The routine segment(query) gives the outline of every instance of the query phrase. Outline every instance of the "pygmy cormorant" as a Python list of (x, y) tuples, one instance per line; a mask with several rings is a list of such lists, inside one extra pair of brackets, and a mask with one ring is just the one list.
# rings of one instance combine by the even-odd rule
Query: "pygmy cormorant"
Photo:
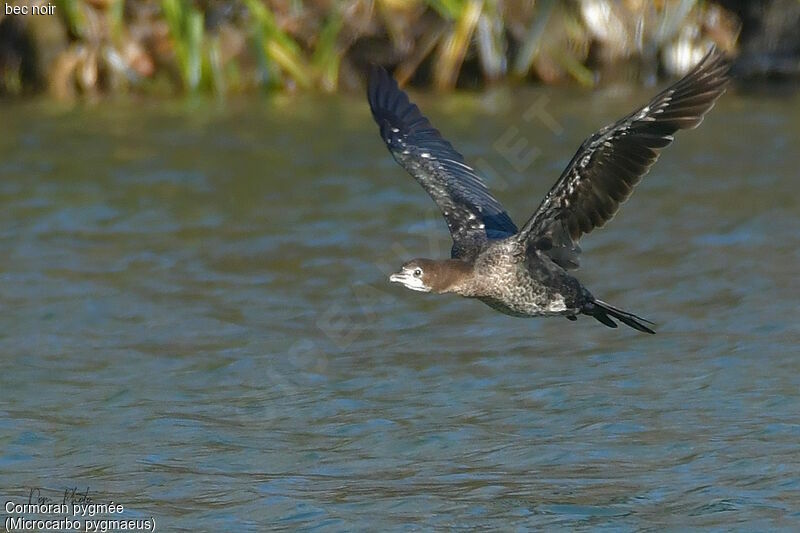
[(676, 130), (695, 128), (723, 93), (727, 82), (728, 63), (721, 54), (712, 49), (686, 76), (654, 97), (648, 104), (587, 138), (530, 219), (518, 230), (502, 205), (494, 198), (479, 175), (421, 113), (383, 68), (371, 67), (368, 84), (368, 100), (383, 139), (396, 161), (418, 181), (442, 211), (453, 240), (450, 260), (412, 259), (389, 279), (415, 291), (456, 294), (480, 300), (502, 313), (522, 317), (561, 315), (575, 321), (578, 314), (590, 315), (608, 327), (617, 328), (614, 318), (641, 332), (654, 333), (646, 320), (596, 299), (569, 271), (578, 268), (579, 238), (609, 221), (659, 156), (660, 151), (671, 143)]

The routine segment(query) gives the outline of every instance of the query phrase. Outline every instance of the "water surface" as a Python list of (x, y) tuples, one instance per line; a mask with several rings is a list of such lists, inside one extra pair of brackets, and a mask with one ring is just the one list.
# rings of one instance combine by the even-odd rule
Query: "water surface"
[[(477, 302), (415, 293), (387, 284), (386, 273), (414, 256), (443, 257), (450, 248), (445, 226), (424, 192), (391, 160), (361, 99), (308, 98), (178, 103), (132, 102), (68, 109), (42, 104), (3, 105), (4, 132), (0, 139), (0, 362), (0, 496), (24, 502), (34, 487), (57, 497), (67, 487), (88, 488), (93, 500), (122, 502), (127, 517), (154, 517), (161, 531), (297, 529), (562, 528), (602, 527), (619, 531), (683, 526), (753, 530), (796, 530), (800, 522), (800, 377), (797, 270), (800, 259), (800, 201), (797, 194), (800, 99), (726, 94), (699, 130), (681, 134), (613, 222), (584, 239), (581, 279), (598, 297), (657, 322), (657, 336), (606, 328), (590, 318), (521, 320), (499, 314)], [(648, 98), (649, 92), (496, 91), (482, 95), (419, 96), (420, 104), (468, 160), (480, 167), (519, 225), (529, 216), (585, 136)]]

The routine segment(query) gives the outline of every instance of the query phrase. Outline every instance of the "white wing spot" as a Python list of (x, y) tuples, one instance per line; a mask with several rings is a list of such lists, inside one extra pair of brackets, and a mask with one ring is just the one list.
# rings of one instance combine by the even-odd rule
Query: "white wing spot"
[(393, 127), (392, 126), (391, 131), (394, 133), (398, 133), (400, 132), (399, 128)]
[(420, 157), (428, 159), (431, 157), (431, 154), (427, 152), (422, 152), (420, 155)]
[(558, 295), (550, 302), (547, 309), (551, 312), (561, 312), (567, 309), (563, 296)]

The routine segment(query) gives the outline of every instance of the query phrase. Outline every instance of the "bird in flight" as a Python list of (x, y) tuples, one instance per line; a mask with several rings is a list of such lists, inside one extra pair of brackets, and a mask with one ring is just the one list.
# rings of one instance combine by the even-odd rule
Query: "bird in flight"
[(428, 120), (382, 67), (371, 67), (367, 90), (368, 102), (383, 139), (395, 160), (425, 189), (442, 212), (453, 241), (450, 259), (416, 259), (408, 261), (388, 279), (415, 291), (456, 294), (477, 299), (503, 313), (516, 317), (563, 316), (574, 322), (579, 314), (591, 316), (608, 327), (617, 328), (617, 320), (636, 330), (653, 334), (653, 323), (595, 298), (571, 273), (579, 267), (579, 238), (609, 221), (657, 159), (661, 150), (671, 143), (676, 130), (696, 128), (723, 93), (728, 81), (728, 62), (713, 48), (686, 76), (664, 90), (644, 106), (587, 138), (529, 220), (519, 230), (478, 174)]

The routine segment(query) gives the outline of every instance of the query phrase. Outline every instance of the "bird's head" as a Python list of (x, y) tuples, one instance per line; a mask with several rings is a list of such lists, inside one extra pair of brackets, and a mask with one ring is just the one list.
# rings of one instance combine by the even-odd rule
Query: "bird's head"
[(407, 289), (423, 292), (429, 292), (433, 290), (432, 281), (434, 269), (432, 265), (433, 261), (425, 259), (414, 259), (403, 264), (398, 272), (391, 274), (389, 278), (390, 282), (403, 284)]
[(389, 277), (390, 282), (403, 284), (407, 288), (413, 291), (442, 293), (447, 292), (457, 292), (460, 284), (471, 270), (470, 264), (456, 260), (449, 260), (439, 261), (418, 258), (407, 262), (401, 266), (400, 270)]

